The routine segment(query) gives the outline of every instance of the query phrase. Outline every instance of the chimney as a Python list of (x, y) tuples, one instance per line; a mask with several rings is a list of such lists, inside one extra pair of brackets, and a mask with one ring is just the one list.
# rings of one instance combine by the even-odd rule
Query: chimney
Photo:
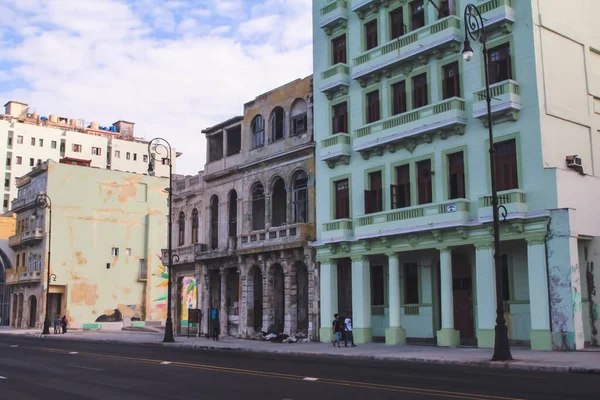
[(5, 104), (5, 114), (9, 115), (13, 117), (17, 117), (21, 116), (24, 112), (26, 112), (28, 108), (28, 104), (23, 103), (14, 101), (10, 101)]
[(119, 120), (113, 124), (122, 137), (127, 138), (133, 139), (134, 135), (134, 127), (135, 123)]

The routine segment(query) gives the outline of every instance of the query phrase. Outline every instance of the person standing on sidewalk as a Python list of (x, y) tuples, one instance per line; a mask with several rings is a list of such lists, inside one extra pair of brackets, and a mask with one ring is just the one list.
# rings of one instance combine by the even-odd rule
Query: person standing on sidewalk
[(356, 347), (353, 340), (352, 321), (350, 317), (346, 317), (344, 324), (345, 333), (344, 337), (345, 347), (348, 347), (348, 340), (352, 341), (351, 342), (351, 347)]
[(335, 348), (336, 342), (339, 349), (340, 345), (340, 342), (342, 338), (343, 326), (338, 314), (336, 313), (334, 316), (334, 318), (332, 326), (334, 337), (333, 345)]
[(211, 312), (212, 332), (214, 341), (218, 341), (219, 339), (220, 329), (219, 322), (219, 318), (217, 309), (213, 308)]
[(55, 317), (54, 322), (54, 334), (59, 334), (61, 329), (60, 330), (61, 322), (60, 315), (57, 314)]

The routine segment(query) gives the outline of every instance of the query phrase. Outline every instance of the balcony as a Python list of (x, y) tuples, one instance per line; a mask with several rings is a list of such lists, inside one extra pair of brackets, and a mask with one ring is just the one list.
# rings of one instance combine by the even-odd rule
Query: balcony
[(311, 224), (295, 224), (278, 227), (273, 227), (263, 230), (255, 231), (239, 236), (239, 243), (238, 250), (246, 250), (260, 247), (275, 246), (280, 246), (295, 242), (304, 241), (312, 241), (315, 237), (314, 226)]
[(320, 21), (319, 25), (329, 37), (336, 29), (340, 28), (342, 29), (346, 28), (348, 20), (348, 0), (335, 0), (324, 7), (320, 9)]
[[(518, 82), (511, 80), (508, 80), (490, 85), (492, 120), (493, 124), (510, 121), (517, 121), (521, 109), (520, 88)], [(473, 117), (480, 119), (484, 126), (488, 128), (486, 95), (485, 88), (474, 93), (473, 113)]]
[(404, 230), (411, 228), (422, 227), (435, 224), (445, 224), (461, 225), (469, 221), (470, 207), (469, 201), (465, 199), (455, 199), (438, 203), (433, 203), (397, 209), (361, 216), (356, 219), (356, 223), (355, 234), (357, 238), (366, 238), (375, 237)]
[(5, 281), (7, 285), (11, 285), (18, 284), (19, 282), (19, 276), (20, 274), (14, 269), (7, 269), (6, 272), (6, 281)]
[(353, 228), (353, 223), (352, 219), (340, 219), (329, 222), (323, 224), (322, 229), (322, 236), (321, 240), (325, 242), (343, 241), (352, 240), (354, 235)]
[(41, 272), (39, 271), (28, 271), (24, 272), (19, 273), (19, 283), (37, 283), (41, 282)]
[(339, 133), (321, 141), (320, 158), (321, 160), (326, 162), (329, 168), (335, 168), (338, 162), (342, 164), (349, 165), (351, 154), (352, 153), (351, 138), (349, 134), (345, 133)]
[(364, 159), (368, 159), (371, 154), (382, 155), (384, 149), (394, 153), (398, 148), (405, 147), (412, 153), (418, 143), (431, 143), (435, 135), (439, 135), (443, 140), (453, 134), (463, 135), (467, 120), (465, 109), (465, 100), (455, 97), (435, 104), (426, 106), (400, 114), (366, 125), (358, 130), (354, 131), (353, 150), (360, 152)]
[(495, 31), (501, 32), (501, 34), (507, 34), (511, 32), (515, 19), (515, 15), (513, 7), (513, 2), (516, 0), (489, 0), (489, 1), (479, 4), (478, 8), (483, 18), (484, 24), (488, 33), (488, 34), (497, 32)]
[(411, 32), (369, 51), (354, 59), (353, 77), (365, 88), (370, 80), (379, 81), (382, 75), (390, 77), (394, 68), (402, 68), (404, 73), (412, 71), (414, 61), (419, 65), (426, 65), (429, 61), (429, 56), (434, 56), (439, 59), (443, 58), (447, 52), (454, 53), (461, 51), (461, 46), (464, 39), (464, 34), (460, 29), (460, 19), (456, 16), (449, 16), (432, 24)]
[[(172, 252), (173, 256), (177, 255), (179, 257), (179, 261), (173, 264), (179, 265), (178, 264), (192, 263), (195, 261), (194, 244), (191, 245), (178, 247), (173, 249)], [(163, 265), (168, 265), (168, 249), (162, 249), (162, 259)]]
[[(517, 189), (498, 192), (498, 203), (506, 208), (507, 214), (524, 213), (528, 211), (527, 200), (526, 194), (523, 190)], [(493, 210), (492, 205), (492, 196), (481, 196), (478, 200), (478, 218), (483, 219), (492, 218), (492, 214)], [(500, 221), (504, 218), (500, 214)]]
[(321, 85), (320, 90), (331, 100), (338, 94), (343, 95), (347, 94), (350, 82), (350, 68), (345, 64), (337, 64), (321, 74)]
[(44, 231), (40, 228), (35, 228), (35, 229), (15, 235), (9, 237), (8, 243), (10, 247), (12, 247), (29, 242), (32, 242), (42, 240), (44, 237)]

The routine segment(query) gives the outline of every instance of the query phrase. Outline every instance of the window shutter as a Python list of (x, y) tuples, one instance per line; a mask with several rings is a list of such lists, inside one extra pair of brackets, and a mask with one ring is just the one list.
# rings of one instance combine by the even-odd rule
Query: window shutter
[(391, 208), (394, 209), (398, 208), (398, 198), (397, 200), (398, 192), (398, 186), (396, 185), (391, 184), (390, 187), (390, 200)]
[(371, 193), (371, 191), (369, 190), (364, 190), (364, 200), (365, 214), (368, 214), (372, 212)]

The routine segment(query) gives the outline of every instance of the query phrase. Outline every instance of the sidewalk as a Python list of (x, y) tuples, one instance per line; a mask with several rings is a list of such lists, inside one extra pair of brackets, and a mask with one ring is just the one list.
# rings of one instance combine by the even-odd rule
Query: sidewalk
[[(150, 344), (163, 346), (230, 351), (260, 352), (290, 355), (315, 356), (341, 356), (358, 359), (384, 360), (461, 365), (471, 365), (511, 369), (600, 374), (600, 349), (592, 349), (576, 352), (542, 352), (520, 349), (512, 349), (513, 362), (491, 362), (492, 349), (464, 348), (442, 348), (431, 346), (417, 346), (413, 345), (397, 346), (389, 346), (379, 343), (362, 344), (354, 348), (348, 347), (334, 348), (331, 344), (321, 343), (304, 343), (286, 344), (237, 339), (225, 339), (215, 341), (204, 338), (177, 336), (174, 343), (162, 343), (162, 332), (125, 332), (70, 331), (65, 335), (49, 335), (42, 338), (49, 340), (79, 340), (95, 342), (111, 342), (146, 345)], [(32, 330), (1, 328), (0, 335), (15, 335), (33, 337), (42, 337), (40, 330)]]

